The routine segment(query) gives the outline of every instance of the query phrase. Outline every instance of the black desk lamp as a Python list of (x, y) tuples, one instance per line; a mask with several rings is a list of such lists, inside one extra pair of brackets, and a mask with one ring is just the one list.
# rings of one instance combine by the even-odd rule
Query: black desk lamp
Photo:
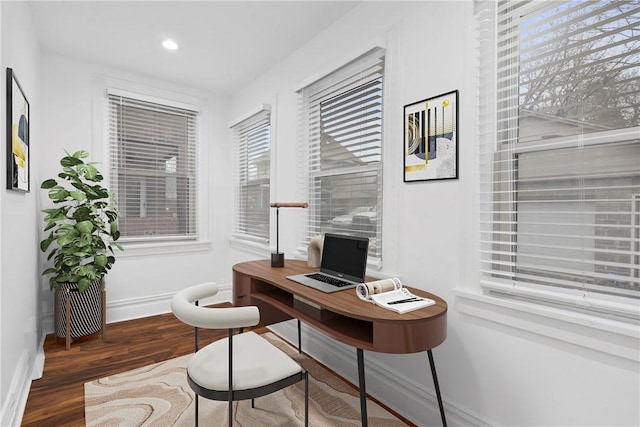
[(270, 203), (270, 207), (276, 208), (276, 252), (271, 254), (271, 267), (284, 267), (284, 253), (279, 253), (279, 208), (307, 208), (309, 203), (303, 202), (294, 202), (280, 203), (276, 202), (274, 203)]

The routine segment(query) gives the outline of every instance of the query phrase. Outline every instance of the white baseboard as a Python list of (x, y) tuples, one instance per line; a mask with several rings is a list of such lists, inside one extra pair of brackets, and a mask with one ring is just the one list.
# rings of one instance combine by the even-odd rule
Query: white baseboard
[(31, 376), (31, 380), (36, 380), (41, 378), (43, 374), (45, 361), (44, 342), (46, 338), (46, 334), (42, 331), (38, 331), (39, 335), (40, 333), (38, 347), (37, 347), (35, 356)]
[(22, 420), (28, 397), (31, 384), (33, 366), (35, 355), (33, 351), (25, 350), (22, 355), (18, 364), (14, 370), (14, 375), (2, 406), (2, 411), (0, 414), (0, 426), (17, 426), (21, 425)]
[[(418, 426), (438, 426), (442, 424), (436, 395), (433, 383), (421, 384), (375, 359), (374, 353), (365, 352), (365, 381), (368, 394)], [(339, 374), (358, 387), (356, 348), (344, 345), (303, 323), (302, 328), (302, 345), (303, 351)], [(496, 425), (465, 407), (449, 400), (446, 391), (441, 389), (448, 426), (478, 426), (487, 427)], [(269, 327), (297, 347), (297, 321), (288, 321)], [(431, 382), (431, 377), (428, 359), (425, 351), (425, 375)], [(434, 349), (434, 357), (437, 369), (437, 349)]]
[[(171, 311), (170, 304), (175, 293), (165, 293), (145, 297), (107, 302), (106, 313), (107, 311), (107, 324), (112, 323), (141, 318), (167, 313)], [(232, 301), (232, 289), (231, 285), (219, 285), (218, 293), (215, 297), (201, 301), (201, 304), (209, 304)], [(54, 332), (54, 323), (53, 310), (43, 314), (43, 329), (45, 334)]]

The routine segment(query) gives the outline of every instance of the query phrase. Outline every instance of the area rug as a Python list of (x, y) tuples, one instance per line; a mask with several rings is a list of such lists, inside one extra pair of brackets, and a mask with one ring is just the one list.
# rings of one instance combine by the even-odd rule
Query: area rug
[[(161, 427), (194, 425), (194, 395), (186, 380), (186, 365), (189, 355), (85, 383), (85, 418), (87, 427), (121, 427), (148, 426)], [(287, 353), (309, 372), (309, 425), (318, 427), (339, 426), (357, 426), (361, 424), (359, 395), (356, 390), (309, 357), (299, 354), (295, 349), (272, 333), (268, 332), (263, 336)], [(255, 400), (255, 408), (251, 408), (251, 400), (234, 402), (234, 425), (247, 427), (260, 426), (304, 426), (304, 382), (299, 383)], [(228, 426), (228, 407), (226, 402), (218, 402), (199, 398), (199, 416), (200, 426)], [(374, 427), (382, 426), (386, 427), (405, 426), (402, 421), (373, 401), (367, 400), (368, 424)]]

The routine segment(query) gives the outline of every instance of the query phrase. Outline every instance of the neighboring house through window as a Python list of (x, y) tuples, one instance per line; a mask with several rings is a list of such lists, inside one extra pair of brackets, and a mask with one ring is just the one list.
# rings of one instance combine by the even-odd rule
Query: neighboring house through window
[(304, 187), (302, 191), (309, 203), (308, 222), (302, 244), (306, 249), (306, 244), (313, 236), (327, 232), (333, 232), (369, 238), (369, 257), (380, 262), (382, 252), (382, 126), (384, 59), (385, 49), (376, 48), (299, 91), (299, 128), (301, 144), (298, 156), (301, 172), (300, 181)]
[(639, 244), (640, 150), (640, 5), (637, 1), (567, 1), (563, 2), (480, 2), (479, 17), (484, 30), (480, 43), (481, 69), (480, 93), (481, 147), (481, 262), (482, 284), (485, 291), (569, 307), (639, 318), (640, 281), (638, 263)]
[(197, 129), (198, 109), (175, 104), (170, 101), (142, 99), (131, 93), (110, 89), (108, 93), (109, 115), (108, 122), (111, 188), (116, 193), (120, 213), (119, 220), (122, 241), (194, 240), (197, 236)]
[(251, 113), (249, 117), (231, 125), (233, 131), (237, 154), (236, 216), (236, 221), (234, 233), (235, 238), (258, 242), (265, 244), (269, 242), (270, 165), (271, 151), (271, 117), (269, 105), (264, 105), (255, 113)]

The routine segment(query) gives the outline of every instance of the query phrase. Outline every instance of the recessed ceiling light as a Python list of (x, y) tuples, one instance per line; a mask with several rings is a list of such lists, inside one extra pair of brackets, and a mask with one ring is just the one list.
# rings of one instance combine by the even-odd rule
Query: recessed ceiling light
[(164, 47), (169, 50), (177, 50), (178, 48), (178, 47), (177, 43), (172, 40), (168, 39), (166, 40), (164, 40), (162, 44), (163, 46)]

